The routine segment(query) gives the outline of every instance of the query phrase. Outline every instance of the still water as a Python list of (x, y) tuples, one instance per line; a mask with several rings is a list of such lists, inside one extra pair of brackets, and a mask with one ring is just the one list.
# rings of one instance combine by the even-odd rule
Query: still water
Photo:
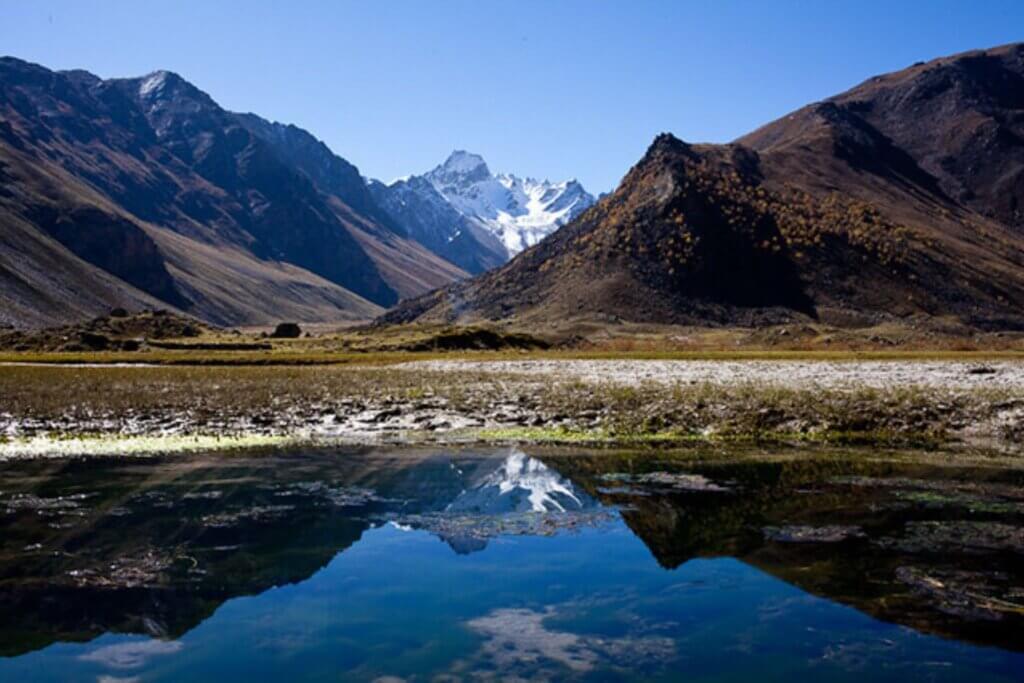
[(864, 454), (576, 453), (536, 455), (516, 450), (352, 450), (134, 460), (58, 460), (0, 464), (0, 681), (270, 681), (649, 680), (736, 681), (849, 680), (1024, 681), (1024, 475), (1019, 471), (978, 466), (934, 466)]

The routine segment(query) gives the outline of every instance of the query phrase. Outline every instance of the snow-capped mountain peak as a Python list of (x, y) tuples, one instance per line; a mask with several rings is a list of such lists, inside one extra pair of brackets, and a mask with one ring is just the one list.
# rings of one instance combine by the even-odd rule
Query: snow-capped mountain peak
[(575, 179), (561, 182), (523, 178), (510, 174), (492, 175), (486, 163), (480, 155), (457, 150), (443, 163), (424, 176), (442, 196), (462, 215), (478, 223), (501, 241), (511, 257), (526, 248), (535, 244), (559, 227), (569, 222), (594, 203), (594, 199)]
[(537, 243), (556, 229), (572, 220), (594, 203), (594, 198), (574, 179), (558, 182), (519, 177), (505, 173), (494, 175), (481, 155), (456, 149), (444, 162), (425, 174), (404, 177), (387, 184), (375, 181), (367, 184), (375, 200), (411, 237), (436, 253), (474, 274), (501, 265), (524, 249)]
[(433, 174), (456, 176), (476, 175), (482, 171), (482, 174), (489, 176), (490, 172), (483, 158), (479, 155), (462, 150), (455, 150), (449, 156), (444, 163), (434, 169)]

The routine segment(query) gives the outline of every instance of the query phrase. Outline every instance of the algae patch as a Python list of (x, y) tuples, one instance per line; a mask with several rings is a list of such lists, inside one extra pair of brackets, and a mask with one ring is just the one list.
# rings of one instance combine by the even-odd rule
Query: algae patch
[(141, 456), (153, 454), (168, 454), (236, 450), (294, 445), (300, 442), (298, 438), (290, 436), (253, 434), (245, 435), (210, 435), (206, 434), (83, 436), (70, 437), (54, 434), (44, 434), (26, 438), (11, 438), (0, 444), (0, 459), (90, 456)]

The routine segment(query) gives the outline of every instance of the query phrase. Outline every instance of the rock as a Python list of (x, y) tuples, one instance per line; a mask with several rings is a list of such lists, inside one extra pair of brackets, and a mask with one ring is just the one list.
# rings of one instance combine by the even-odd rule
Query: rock
[(302, 331), (300, 327), (297, 323), (287, 322), (278, 324), (275, 329), (271, 334), (270, 337), (279, 339), (284, 338), (292, 339), (301, 337)]
[(830, 525), (819, 527), (791, 525), (780, 527), (765, 527), (762, 531), (768, 540), (786, 543), (834, 543), (856, 538), (863, 538), (865, 535), (859, 527), (853, 526)]
[(1019, 613), (1023, 606), (1008, 599), (1017, 597), (1006, 584), (1006, 576), (996, 572), (977, 572), (936, 569), (929, 571), (910, 566), (901, 566), (896, 569), (896, 579), (910, 587), (914, 593), (932, 602), (936, 608), (945, 613), (964, 619), (980, 621), (999, 621), (1007, 615)]
[(657, 471), (648, 473), (636, 474), (606, 474), (601, 478), (607, 481), (617, 481), (654, 486), (668, 487), (679, 491), (696, 492), (727, 492), (732, 489), (714, 482), (701, 474), (675, 473)]
[(110, 344), (110, 340), (107, 336), (91, 332), (86, 332), (84, 331), (79, 334), (80, 343), (88, 349), (97, 350), (107, 349)]
[(369, 421), (378, 423), (386, 421), (392, 418), (398, 417), (402, 414), (402, 410), (399, 408), (386, 408), (369, 417)]
[(108, 317), (113, 318), (125, 318), (129, 315), (127, 310), (121, 307), (117, 307), (112, 309), (108, 314)]
[(952, 552), (966, 554), (1009, 552), (1024, 555), (1024, 528), (1014, 525), (1002, 523), (966, 520), (949, 520), (945, 521), (919, 521), (907, 523), (902, 537), (887, 537), (874, 541), (882, 547), (892, 548), (908, 553), (943, 554)]

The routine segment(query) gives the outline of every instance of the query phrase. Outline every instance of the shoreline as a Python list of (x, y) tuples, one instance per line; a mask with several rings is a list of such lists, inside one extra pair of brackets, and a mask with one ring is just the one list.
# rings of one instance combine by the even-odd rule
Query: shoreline
[(695, 443), (838, 444), (986, 447), (1018, 453), (1024, 440), (1024, 363), (907, 362), (896, 365), (875, 361), (833, 363), (782, 361), (427, 361), (388, 366), (146, 368), (104, 367), (82, 372), (76, 367), (10, 366), (0, 373), (0, 459), (65, 452), (98, 453), (107, 439), (113, 452), (194, 451), (198, 442), (213, 450), (291, 443), (398, 444), (543, 444), (610, 447), (667, 446)]

